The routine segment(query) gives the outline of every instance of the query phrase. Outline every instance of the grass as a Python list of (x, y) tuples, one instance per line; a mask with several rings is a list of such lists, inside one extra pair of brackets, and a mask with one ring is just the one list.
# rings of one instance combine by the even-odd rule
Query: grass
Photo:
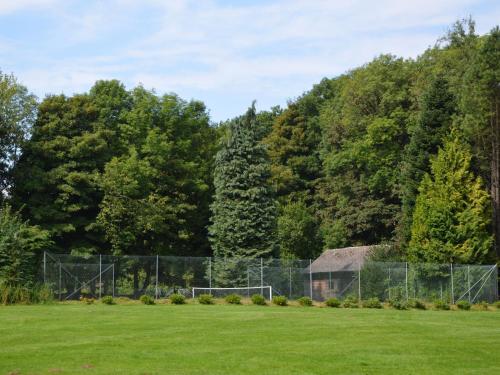
[(484, 311), (400, 311), (392, 310), (312, 308), (268, 306), (207, 305), (111, 305), (74, 303), (30, 306), (0, 306), (0, 374), (253, 374), (458, 374), (473, 374), (500, 373), (500, 310)]

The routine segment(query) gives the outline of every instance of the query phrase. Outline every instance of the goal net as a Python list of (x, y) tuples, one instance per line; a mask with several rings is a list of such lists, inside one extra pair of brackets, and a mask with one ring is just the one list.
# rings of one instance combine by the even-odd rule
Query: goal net
[(270, 301), (272, 298), (272, 286), (257, 286), (255, 287), (233, 287), (219, 288), (211, 287), (213, 288), (197, 287), (192, 287), (192, 298), (195, 298), (202, 294), (209, 294), (216, 298), (223, 298), (228, 295), (232, 294), (236, 294), (245, 297), (250, 297), (253, 295), (258, 294), (263, 296)]

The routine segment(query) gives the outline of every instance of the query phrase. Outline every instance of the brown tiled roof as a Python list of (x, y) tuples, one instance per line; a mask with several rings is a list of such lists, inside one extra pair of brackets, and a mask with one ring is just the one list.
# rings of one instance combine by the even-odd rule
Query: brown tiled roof
[(352, 247), (325, 250), (312, 264), (311, 267), (313, 273), (328, 272), (351, 271), (356, 271), (361, 267), (362, 267), (367, 257), (373, 249), (373, 246), (358, 246)]

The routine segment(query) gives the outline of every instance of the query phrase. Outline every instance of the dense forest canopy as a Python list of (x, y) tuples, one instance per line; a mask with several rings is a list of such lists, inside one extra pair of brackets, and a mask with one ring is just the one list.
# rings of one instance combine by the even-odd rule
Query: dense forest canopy
[[(185, 101), (174, 94), (160, 95), (141, 86), (128, 90), (119, 81), (97, 81), (88, 93), (72, 95), (49, 95), (39, 102), (12, 75), (0, 74), (0, 181), (2, 213), (1, 235), (15, 229), (9, 222), (9, 215), (25, 236), (37, 236), (46, 250), (77, 254), (151, 254), (197, 256), (279, 256), (289, 258), (314, 258), (325, 248), (354, 245), (392, 244), (388, 257), (417, 261), (490, 262), (499, 260), (500, 220), (500, 31), (497, 26), (484, 36), (476, 35), (472, 19), (455, 23), (448, 34), (413, 60), (385, 54), (338, 77), (326, 78), (285, 107), (256, 113), (253, 105), (245, 115), (219, 124), (213, 124), (202, 101)], [(3, 241), (0, 247), (0, 260), (12, 255)], [(38, 247), (26, 239), (30, 255)]]

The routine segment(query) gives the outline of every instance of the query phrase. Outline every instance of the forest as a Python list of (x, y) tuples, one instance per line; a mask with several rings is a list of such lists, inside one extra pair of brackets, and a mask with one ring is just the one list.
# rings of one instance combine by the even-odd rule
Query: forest
[(130, 90), (117, 80), (97, 81), (88, 92), (74, 95), (49, 95), (39, 100), (10, 73), (0, 73), (0, 278), (14, 282), (28, 280), (42, 251), (77, 254), (113, 254), (246, 257), (315, 258), (324, 250), (346, 246), (388, 244), (380, 258), (439, 263), (495, 263), (500, 257), (500, 31), (498, 25), (485, 35), (476, 34), (474, 20), (468, 19), (452, 24), (448, 33), (414, 59), (384, 54), (337, 77), (325, 78), (285, 106), (257, 112), (254, 103), (240, 117), (214, 124), (203, 101), (186, 101), (173, 93), (161, 95), (140, 85)]

